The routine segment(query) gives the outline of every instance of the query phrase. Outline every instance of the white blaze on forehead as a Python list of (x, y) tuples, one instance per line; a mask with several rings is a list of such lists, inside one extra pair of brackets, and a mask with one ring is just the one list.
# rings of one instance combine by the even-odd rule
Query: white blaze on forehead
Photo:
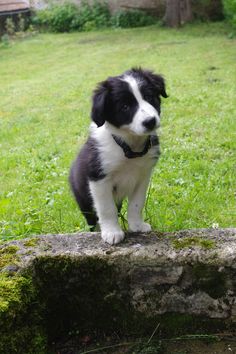
[(143, 98), (139, 88), (139, 84), (141, 84), (141, 81), (136, 80), (133, 76), (129, 75), (128, 75), (124, 77), (123, 81), (127, 82), (130, 87), (133, 94), (137, 101), (139, 106), (139, 110), (141, 110), (143, 114), (143, 119), (152, 117), (156, 117), (157, 120), (159, 120), (159, 115), (155, 108), (148, 102)]
[(139, 104), (140, 105), (143, 100), (141, 93), (139, 89), (137, 80), (133, 77), (128, 75), (124, 77), (123, 81), (127, 82), (129, 85), (131, 89), (134, 96)]

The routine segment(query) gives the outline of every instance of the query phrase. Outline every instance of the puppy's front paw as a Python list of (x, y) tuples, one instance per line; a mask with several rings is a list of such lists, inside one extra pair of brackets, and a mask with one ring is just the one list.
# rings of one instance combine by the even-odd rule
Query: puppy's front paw
[(133, 232), (148, 232), (152, 230), (150, 229), (152, 229), (150, 224), (143, 222), (137, 222), (135, 223), (131, 223), (129, 226), (129, 230)]
[(120, 243), (124, 238), (125, 236), (124, 232), (122, 230), (116, 229), (110, 230), (108, 229), (103, 231), (102, 230), (101, 235), (102, 239), (107, 243), (111, 245)]

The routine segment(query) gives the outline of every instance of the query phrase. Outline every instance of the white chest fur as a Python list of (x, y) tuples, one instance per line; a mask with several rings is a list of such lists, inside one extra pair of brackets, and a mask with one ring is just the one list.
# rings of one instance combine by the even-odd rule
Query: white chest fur
[(119, 167), (115, 169), (110, 175), (114, 189), (114, 196), (119, 202), (126, 197), (130, 197), (134, 192), (137, 187), (141, 184), (143, 180), (150, 178), (152, 168), (156, 162), (148, 156), (139, 158), (131, 159), (124, 158), (124, 161), (120, 163)]
[(92, 127), (91, 136), (96, 139), (99, 156), (101, 165), (106, 177), (107, 182), (112, 185), (114, 197), (118, 202), (134, 193), (135, 189), (141, 184), (143, 180), (149, 180), (152, 169), (156, 162), (156, 157), (159, 151), (159, 146), (153, 146), (144, 156), (130, 159), (126, 158), (122, 149), (114, 140), (109, 130), (104, 126), (99, 128)]

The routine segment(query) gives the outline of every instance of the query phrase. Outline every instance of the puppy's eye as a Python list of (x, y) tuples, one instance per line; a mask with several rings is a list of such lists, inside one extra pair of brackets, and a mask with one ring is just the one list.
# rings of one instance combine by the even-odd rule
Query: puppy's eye
[(125, 112), (129, 110), (129, 106), (125, 104), (125, 105), (122, 106), (122, 111)]
[(144, 97), (145, 100), (148, 101), (152, 101), (153, 100), (153, 96), (150, 94), (146, 94)]

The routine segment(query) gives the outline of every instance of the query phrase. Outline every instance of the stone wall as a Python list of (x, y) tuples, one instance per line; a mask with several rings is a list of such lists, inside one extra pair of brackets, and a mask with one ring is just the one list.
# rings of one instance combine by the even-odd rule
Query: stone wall
[(38, 353), (46, 353), (47, 343), (56, 342), (58, 338), (63, 338), (71, 331), (78, 331), (82, 334), (90, 332), (113, 333), (118, 331), (120, 335), (149, 335), (159, 322), (157, 336), (214, 333), (225, 331), (235, 331), (236, 327), (236, 229), (204, 229), (169, 233), (129, 234), (123, 243), (116, 246), (109, 246), (102, 241), (99, 233), (86, 233), (70, 235), (53, 235), (41, 236), (19, 241), (14, 241), (0, 245), (0, 353), (12, 353), (18, 348), (17, 354)]

